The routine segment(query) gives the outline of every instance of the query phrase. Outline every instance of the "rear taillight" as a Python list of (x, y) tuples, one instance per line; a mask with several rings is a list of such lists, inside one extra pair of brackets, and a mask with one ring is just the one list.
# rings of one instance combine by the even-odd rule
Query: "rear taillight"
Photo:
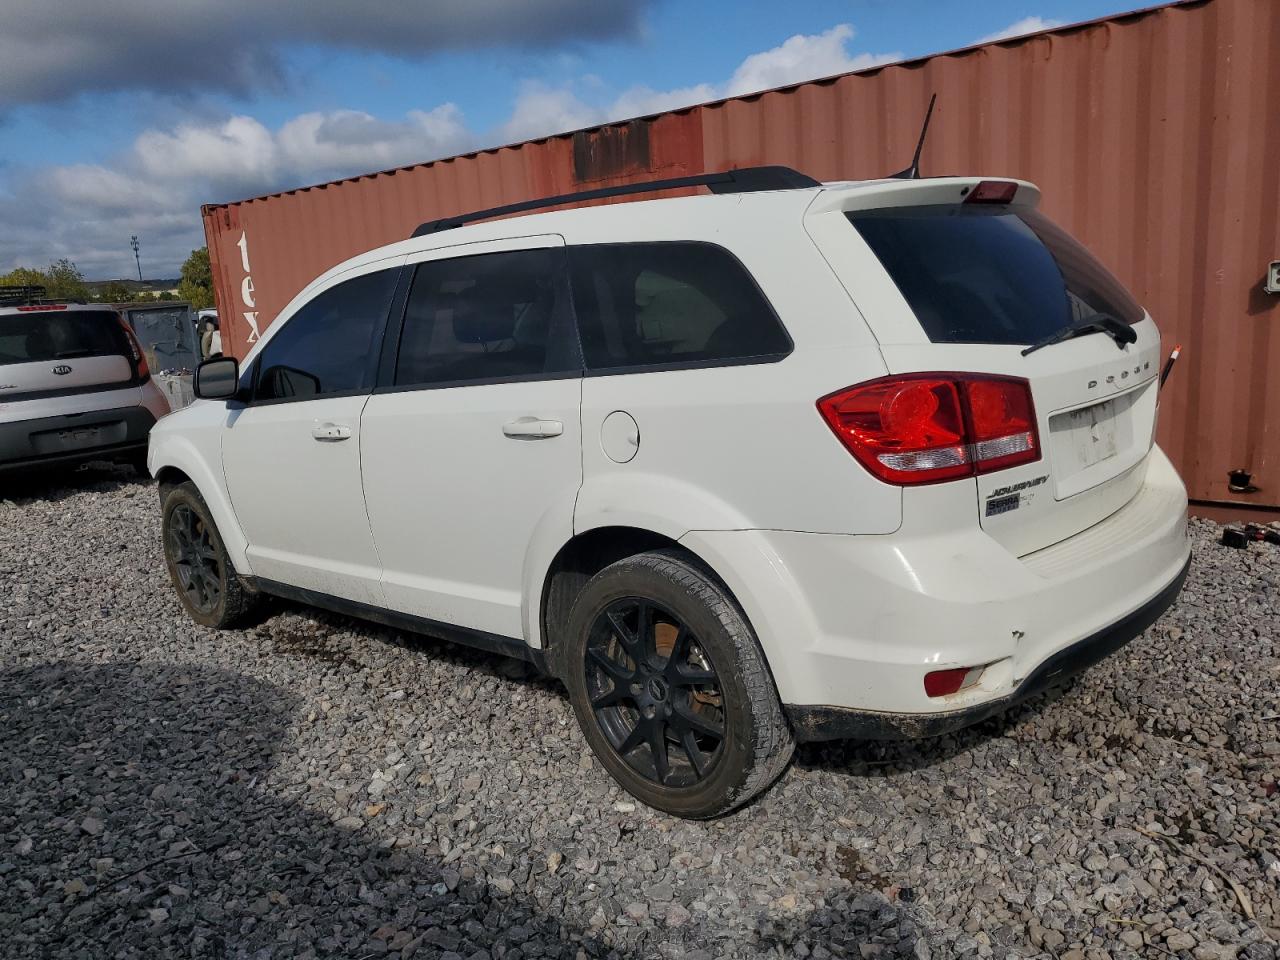
[(146, 380), (149, 376), (149, 367), (144, 353), (133, 331), (127, 322), (121, 317), (117, 315), (117, 319), (127, 340), (130, 350), (130, 360), (134, 370), (136, 379), (140, 381)]
[(818, 410), (841, 442), (874, 475), (887, 482), (902, 485), (934, 483), (1002, 469), (1040, 459), (1040, 452), (1034, 408), (1028, 383), (1025, 379), (946, 373), (929, 373), (886, 378), (854, 386), (818, 400)]
[(67, 310), (67, 304), (41, 304), (37, 305), (18, 306), (16, 309), (20, 312), (38, 312), (62, 310)]

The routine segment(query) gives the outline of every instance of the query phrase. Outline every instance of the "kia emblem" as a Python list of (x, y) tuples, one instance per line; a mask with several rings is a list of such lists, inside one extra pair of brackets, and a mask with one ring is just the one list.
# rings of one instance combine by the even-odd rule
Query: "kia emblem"
[(70, 366), (65, 364), (61, 364), (54, 367), (52, 372), (57, 375), (66, 375), (72, 373), (74, 369)]

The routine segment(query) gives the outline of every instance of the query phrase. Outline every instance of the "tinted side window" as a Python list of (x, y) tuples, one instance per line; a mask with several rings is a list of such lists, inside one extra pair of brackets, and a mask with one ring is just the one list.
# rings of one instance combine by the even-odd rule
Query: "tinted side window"
[(748, 271), (726, 250), (707, 243), (674, 243), (590, 244), (569, 249), (573, 295), (587, 368), (594, 369), (724, 362), (750, 358), (775, 359), (790, 352), (792, 342)]
[(396, 366), (395, 384), (405, 386), (497, 380), (567, 372), (581, 369), (566, 301), (563, 249), (551, 248), (477, 255), (425, 262), (417, 268), (407, 303)]
[(399, 271), (388, 269), (354, 278), (321, 293), (292, 316), (264, 348), (258, 362), (260, 371), (255, 399), (303, 399), (337, 393), (372, 389), (384, 323)]

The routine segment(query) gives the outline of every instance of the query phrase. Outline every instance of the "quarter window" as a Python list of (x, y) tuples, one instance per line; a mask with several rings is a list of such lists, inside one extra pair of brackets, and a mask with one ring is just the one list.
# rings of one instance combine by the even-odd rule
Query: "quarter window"
[(349, 393), (372, 389), (384, 324), (398, 275), (398, 269), (386, 269), (351, 279), (321, 293), (293, 315), (262, 350), (255, 399), (305, 399), (339, 393)]
[(777, 359), (791, 351), (791, 340), (746, 268), (725, 250), (712, 244), (672, 242), (589, 245), (572, 247), (570, 257), (573, 295), (587, 368), (595, 370), (637, 367), (672, 366)]
[(395, 374), (397, 386), (420, 386), (536, 377), (581, 370), (569, 315), (564, 280), (564, 252), (559, 247), (468, 256), (427, 262), (418, 266), (407, 303)]

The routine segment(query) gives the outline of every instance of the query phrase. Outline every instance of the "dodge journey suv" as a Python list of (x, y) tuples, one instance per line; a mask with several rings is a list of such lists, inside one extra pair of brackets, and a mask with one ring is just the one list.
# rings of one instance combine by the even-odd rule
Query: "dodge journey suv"
[(244, 359), (209, 359), (196, 372), (197, 403), (164, 419), (152, 433), (148, 466), (160, 482), (165, 556), (181, 602), (199, 624), (232, 627), (264, 592), (521, 657), (564, 682), (589, 747), (623, 787), (651, 806), (686, 817), (712, 817), (742, 804), (778, 777), (798, 740), (931, 736), (977, 721), (1080, 671), (1142, 632), (1174, 601), (1188, 567), (1185, 488), (1155, 441), (1161, 344), (1154, 321), (1087, 251), (1037, 210), (1038, 188), (1020, 180), (959, 178), (819, 183), (785, 168), (756, 168), (646, 186), (709, 186), (710, 194), (531, 213), (531, 209), (601, 196), (601, 190), (423, 224), (413, 236), (334, 267), (294, 298)]

